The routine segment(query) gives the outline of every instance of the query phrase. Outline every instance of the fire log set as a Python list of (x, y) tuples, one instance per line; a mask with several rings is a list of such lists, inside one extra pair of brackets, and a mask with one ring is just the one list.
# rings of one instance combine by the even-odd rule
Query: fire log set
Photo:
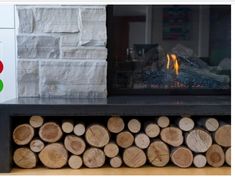
[(41, 164), (49, 168), (61, 168), (67, 165), (74, 169), (78, 169), (82, 167), (94, 168), (98, 168), (108, 164), (114, 168), (118, 168), (124, 165), (135, 168), (140, 167), (148, 163), (149, 164), (156, 167), (162, 167), (166, 166), (170, 163), (182, 168), (186, 168), (192, 166), (200, 168), (205, 167), (207, 164), (213, 167), (220, 167), (226, 164), (231, 166), (231, 125), (215, 118), (208, 118), (178, 117), (170, 118), (165, 116), (149, 119), (149, 121), (138, 119), (128, 119), (116, 116), (108, 118), (100, 124), (96, 123), (69, 119), (61, 121), (50, 121), (40, 116), (31, 116), (28, 122), (15, 126), (12, 137), (15, 144), (15, 149), (13, 155), (13, 160), (16, 165), (21, 168), (34, 168)]

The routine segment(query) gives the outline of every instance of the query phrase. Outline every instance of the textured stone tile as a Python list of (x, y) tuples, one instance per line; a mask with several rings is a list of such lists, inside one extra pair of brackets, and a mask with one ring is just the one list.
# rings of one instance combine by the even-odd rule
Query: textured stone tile
[(72, 34), (68, 34), (62, 35), (61, 40), (61, 46), (64, 47), (78, 47), (80, 44), (80, 37), (78, 33), (74, 33)]
[(33, 31), (33, 29), (34, 25), (33, 27), (34, 20), (33, 13), (32, 9), (19, 9), (21, 8), (17, 9), (18, 13), (19, 23), (19, 29), (18, 29), (20, 33), (32, 33)]
[(17, 55), (18, 53), (18, 58), (28, 59), (37, 58), (59, 58), (59, 38), (54, 37), (50, 36), (25, 36), (21, 35), (17, 37), (17, 44), (18, 50)]
[(39, 65), (38, 61), (32, 60), (22, 60), (18, 61), (18, 96), (21, 97), (39, 97)]
[(89, 6), (86, 7), (82, 7), (80, 8), (81, 12), (81, 19), (84, 21), (106, 21), (106, 10), (105, 6), (95, 6), (97, 7)]
[(97, 59), (95, 60), (103, 59), (103, 60), (107, 59), (107, 49), (103, 47), (78, 47), (76, 48), (62, 48), (62, 52), (61, 54), (62, 58), (69, 59)]
[(35, 11), (35, 27), (37, 32), (79, 32), (79, 26), (78, 22), (79, 16), (79, 8), (36, 8)]
[(40, 93), (42, 97), (66, 97), (89, 98), (103, 98), (107, 96), (106, 77), (107, 66), (107, 62), (103, 60), (104, 61), (93, 61), (95, 60), (87, 61), (62, 60), (60, 61), (40, 61), (40, 87), (41, 91)]

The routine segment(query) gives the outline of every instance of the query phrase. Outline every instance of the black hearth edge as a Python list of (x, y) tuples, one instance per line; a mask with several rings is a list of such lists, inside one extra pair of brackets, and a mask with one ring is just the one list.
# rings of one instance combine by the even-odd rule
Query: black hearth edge
[(0, 172), (5, 173), (10, 172), (12, 167), (12, 154), (11, 150), (12, 142), (11, 131), (12, 117), (17, 116), (29, 116), (33, 115), (50, 116), (109, 116), (113, 115), (126, 116), (152, 116), (167, 115), (171, 116), (186, 115), (227, 116), (231, 116), (231, 96), (115, 96), (104, 99), (84, 99), (38, 98), (20, 98), (11, 100), (0, 104)]

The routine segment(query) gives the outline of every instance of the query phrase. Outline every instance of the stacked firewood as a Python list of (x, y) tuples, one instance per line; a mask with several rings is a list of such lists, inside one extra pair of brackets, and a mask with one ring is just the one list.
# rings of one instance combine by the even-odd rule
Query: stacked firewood
[(215, 167), (220, 167), (226, 164), (231, 166), (231, 125), (215, 118), (201, 118), (196, 120), (189, 116), (175, 118), (171, 120), (165, 116), (158, 117), (149, 121), (138, 119), (128, 119), (117, 116), (110, 117), (102, 123), (87, 121), (81, 121), (69, 119), (53, 121), (45, 120), (45, 118), (40, 116), (31, 116), (28, 123), (20, 124), (15, 127), (13, 133), (13, 140), (15, 144), (15, 149), (13, 155), (13, 160), (16, 165), (21, 168), (34, 168), (40, 163), (49, 168), (61, 168), (67, 165), (74, 169), (78, 169), (84, 166), (90, 168), (97, 168), (108, 164), (112, 167), (117, 168), (123, 165), (130, 167), (140, 167), (148, 163), (157, 167), (163, 167), (170, 163), (170, 162), (179, 167), (186, 168), (192, 166), (200, 168), (209, 165)]

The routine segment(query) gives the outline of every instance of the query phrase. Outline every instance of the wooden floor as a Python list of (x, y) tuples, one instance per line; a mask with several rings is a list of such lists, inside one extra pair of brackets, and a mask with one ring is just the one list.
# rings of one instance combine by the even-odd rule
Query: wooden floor
[(214, 168), (210, 167), (200, 168), (186, 168), (186, 169), (174, 167), (167, 167), (161, 168), (151, 167), (133, 168), (129, 168), (125, 167), (114, 169), (116, 168), (112, 168), (107, 167), (105, 168), (92, 169), (84, 168), (77, 170), (73, 170), (68, 168), (55, 170), (43, 168), (29, 169), (31, 170), (25, 169), (12, 168), (12, 172), (6, 175), (231, 175), (231, 168), (229, 167)]

